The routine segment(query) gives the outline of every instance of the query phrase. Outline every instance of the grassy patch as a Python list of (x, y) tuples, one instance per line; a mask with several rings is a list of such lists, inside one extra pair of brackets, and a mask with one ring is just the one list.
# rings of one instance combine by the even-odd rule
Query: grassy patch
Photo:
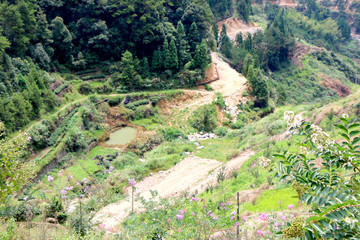
[[(241, 210), (246, 211), (256, 212), (260, 212), (279, 211), (287, 209), (287, 207), (291, 204), (297, 207), (299, 203), (299, 199), (298, 199), (296, 191), (291, 188), (285, 188), (283, 189), (278, 189), (265, 191), (258, 199), (256, 199), (255, 205), (252, 205), (252, 204), (248, 202), (244, 204), (241, 206)], [(281, 201), (281, 204), (279, 204), (279, 201)]]
[(238, 153), (237, 144), (238, 146), (238, 139), (236, 138), (220, 138), (218, 139), (212, 139), (200, 141), (200, 145), (204, 146), (204, 148), (200, 150), (195, 150), (194, 155), (195, 155), (202, 158), (213, 159), (220, 161), (225, 161), (229, 160), (233, 157)]

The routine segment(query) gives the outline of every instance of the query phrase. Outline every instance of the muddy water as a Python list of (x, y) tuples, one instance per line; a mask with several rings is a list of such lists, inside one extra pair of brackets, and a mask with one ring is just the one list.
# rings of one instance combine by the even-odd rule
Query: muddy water
[(123, 145), (128, 143), (136, 137), (137, 133), (137, 129), (132, 127), (124, 127), (110, 134), (110, 137), (108, 141), (106, 141), (107, 144), (112, 145)]

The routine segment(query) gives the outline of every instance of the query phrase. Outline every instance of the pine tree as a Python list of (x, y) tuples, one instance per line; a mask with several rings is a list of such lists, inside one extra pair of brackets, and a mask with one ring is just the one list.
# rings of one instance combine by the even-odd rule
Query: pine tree
[(14, 122), (16, 130), (17, 129), (19, 129), (24, 126), (28, 123), (30, 122), (29, 116), (29, 112), (30, 114), (32, 110), (31, 104), (23, 98), (23, 96), (19, 93), (14, 93), (11, 99), (14, 105), (15, 106), (16, 106), (14, 114), (14, 118), (15, 122)]
[(150, 75), (150, 70), (148, 61), (147, 57), (144, 57), (141, 62), (141, 74), (143, 78), (148, 78)]
[(217, 23), (216, 22), (213, 24), (212, 31), (213, 29), (213, 33), (217, 46), (219, 45), (218, 42), (219, 38), (218, 40), (219, 36), (218, 37), (219, 33), (219, 32)]
[(171, 69), (171, 58), (169, 48), (168, 42), (166, 38), (165, 39), (163, 44), (162, 55), (163, 61), (163, 65), (164, 69)]
[(160, 70), (162, 68), (163, 64), (162, 52), (159, 47), (158, 49), (154, 51), (152, 61), (152, 69), (156, 71)]
[(169, 50), (170, 54), (170, 61), (169, 63), (170, 69), (176, 70), (177, 69), (179, 65), (178, 56), (177, 52), (178, 52), (175, 42), (175, 41), (173, 38), (170, 42)]
[(198, 28), (195, 22), (193, 22), (190, 27), (188, 36), (189, 40), (190, 48), (191, 48), (191, 52), (194, 52), (196, 49), (196, 47), (201, 41), (200, 35), (198, 31)]
[(236, 41), (235, 39), (236, 44), (240, 47), (242, 47), (243, 43), (243, 37), (241, 32), (237, 34), (236, 37)]
[(186, 40), (186, 34), (184, 28), (184, 27), (181, 21), (179, 21), (177, 27), (177, 35), (178, 53), (178, 63), (179, 67), (181, 67), (185, 65), (189, 60), (189, 46), (187, 41)]
[(32, 107), (32, 119), (34, 119), (40, 116), (40, 114), (43, 104), (43, 100), (41, 97), (41, 92), (39, 88), (36, 83), (32, 77), (28, 77), (27, 85), (27, 89), (29, 101)]
[(57, 100), (55, 94), (49, 89), (45, 89), (42, 94), (43, 100), (45, 107), (46, 111), (50, 112), (51, 111), (57, 106)]
[(223, 53), (225, 57), (230, 58), (231, 58), (232, 52), (232, 45), (231, 41), (227, 35), (226, 31), (226, 27), (224, 24), (221, 33), (221, 38), (220, 51)]
[(120, 64), (120, 81), (123, 86), (129, 89), (135, 89), (138, 84), (135, 81), (140, 79), (135, 79), (137, 73), (135, 69), (134, 59), (132, 53), (128, 51), (126, 51), (122, 56), (122, 58)]
[(203, 40), (201, 44), (197, 45), (193, 61), (193, 67), (195, 68), (199, 68), (203, 70), (205, 69), (208, 64), (208, 52), (207, 45), (205, 40)]
[(261, 108), (266, 107), (268, 106), (268, 102), (269, 94), (268, 87), (266, 82), (260, 71), (260, 69), (256, 68), (251, 64), (248, 69), (246, 76), (248, 83), (248, 89), (250, 96), (254, 97), (254, 106), (257, 107)]
[(183, 23), (180, 20), (177, 25), (176, 40), (177, 46), (179, 47), (181, 43), (181, 41), (185, 39), (186, 37), (186, 35)]

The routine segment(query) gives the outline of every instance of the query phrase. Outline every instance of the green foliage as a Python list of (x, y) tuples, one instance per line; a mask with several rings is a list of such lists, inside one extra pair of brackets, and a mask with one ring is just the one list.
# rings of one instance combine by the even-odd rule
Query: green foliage
[(207, 104), (200, 107), (196, 110), (194, 112), (190, 121), (191, 124), (193, 128), (197, 129), (199, 131), (211, 132), (216, 128), (217, 124), (217, 110), (215, 105), (211, 104)]
[(149, 104), (149, 100), (147, 99), (143, 99), (141, 100), (135, 101), (130, 103), (126, 105), (125, 106), (125, 107), (130, 109), (135, 110), (138, 106), (147, 105)]
[(222, 137), (226, 136), (228, 132), (228, 128), (224, 126), (220, 127), (217, 127), (214, 131), (214, 132), (217, 136)]
[(78, 90), (80, 90), (78, 91), (82, 94), (88, 95), (94, 93), (94, 90), (90, 83), (86, 82), (82, 83), (81, 83)]
[(170, 141), (177, 139), (180, 137), (184, 139), (188, 138), (187, 137), (180, 129), (170, 127), (166, 127), (168, 128), (165, 128), (163, 132), (165, 140)]
[[(323, 238), (329, 236), (336, 238), (341, 238), (345, 237), (350, 238), (358, 236), (360, 230), (358, 210), (359, 203), (358, 196), (358, 191), (353, 186), (358, 181), (348, 181), (354, 178), (359, 174), (359, 161), (356, 152), (359, 147), (359, 133), (358, 129), (360, 125), (347, 117), (349, 116), (343, 116), (340, 123), (336, 125), (343, 140), (341, 145), (332, 140), (329, 135), (325, 133), (318, 127), (307, 122), (303, 122), (298, 130), (306, 138), (302, 145), (308, 151), (312, 151), (312, 154), (306, 153), (297, 155), (284, 153), (283, 155), (274, 155), (280, 159), (280, 161), (276, 168), (276, 176), (288, 181), (297, 181), (310, 189), (303, 196), (301, 200), (305, 203), (314, 206), (313, 215), (306, 220), (304, 231), (307, 239)], [(343, 177), (344, 171), (354, 172), (351, 176)], [(315, 158), (321, 158), (320, 164), (315, 162)]]

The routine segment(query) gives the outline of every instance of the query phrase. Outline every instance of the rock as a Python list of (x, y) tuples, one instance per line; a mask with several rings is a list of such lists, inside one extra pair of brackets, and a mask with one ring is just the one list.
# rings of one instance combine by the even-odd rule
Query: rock
[(54, 224), (58, 224), (58, 220), (54, 218), (47, 218), (46, 221), (48, 223)]
[(141, 158), (138, 160), (141, 162), (145, 162), (145, 159)]
[(194, 142), (195, 147), (196, 146), (200, 146), (200, 145), (198, 142)]
[(205, 146), (200, 146), (196, 148), (199, 150), (205, 148), (203, 147)]
[(186, 155), (190, 155), (192, 153), (188, 152), (185, 152)]
[(151, 176), (153, 176), (153, 173), (148, 174)]

